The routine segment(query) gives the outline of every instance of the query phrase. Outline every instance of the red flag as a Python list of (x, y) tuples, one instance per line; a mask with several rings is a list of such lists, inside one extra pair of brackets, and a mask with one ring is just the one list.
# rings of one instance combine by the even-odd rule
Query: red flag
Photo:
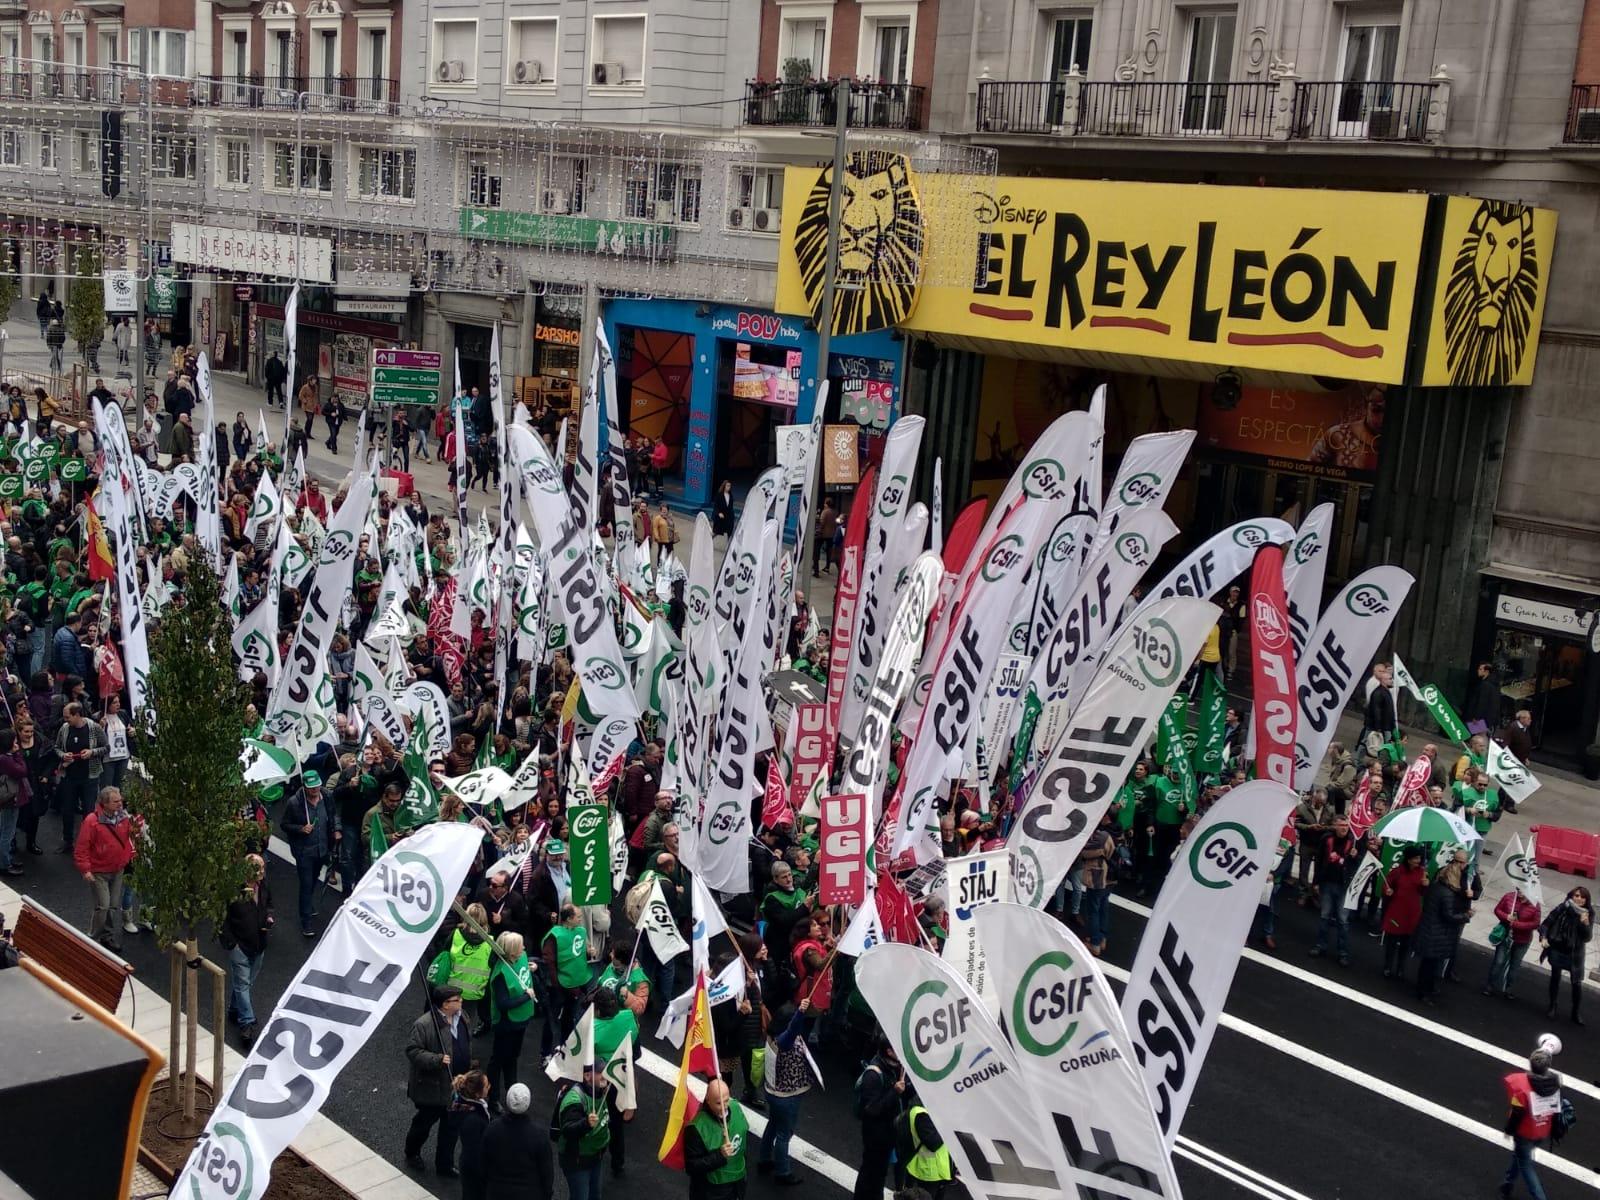
[(1257, 550), (1251, 574), (1249, 610), (1249, 632), (1253, 663), (1254, 706), (1253, 713), (1257, 777), (1276, 781), (1292, 788), (1295, 769), (1296, 732), (1298, 709), (1295, 696), (1295, 662), (1283, 581), (1283, 547), (1270, 545)]
[(705, 977), (702, 971), (696, 976), (694, 996), (685, 1036), (682, 1061), (662, 1141), (658, 1153), (658, 1160), (675, 1169), (684, 1169), (684, 1130), (697, 1116), (702, 1103), (689, 1088), (689, 1076), (699, 1075), (708, 1081), (719, 1076)]
[(773, 829), (793, 824), (794, 817), (788, 802), (788, 792), (775, 757), (769, 760), (764, 801), (761, 816), (761, 824), (764, 828)]
[(1351, 832), (1358, 838), (1363, 838), (1376, 822), (1376, 817), (1372, 809), (1371, 778), (1369, 774), (1363, 774), (1358, 784), (1356, 793), (1350, 801), (1347, 814)]
[(941, 553), (946, 575), (957, 576), (961, 574), (983, 528), (987, 505), (987, 501), (981, 498), (969, 503), (961, 512), (951, 526)]
[(817, 776), (825, 772), (831, 764), (823, 759), (826, 750), (827, 706), (823, 703), (799, 704), (795, 709), (790, 728), (793, 735), (794, 748), (791, 769), (790, 792), (790, 805), (797, 810), (802, 808)]
[(429, 611), (427, 626), (429, 637), (442, 661), (449, 681), (452, 685), (459, 682), (465, 655), (463, 639), (451, 633), (450, 626), (457, 586), (456, 577), (449, 577), (435, 592)]
[(866, 890), (866, 850), (871, 837), (870, 812), (865, 794), (857, 792), (822, 797), (818, 855), (818, 898), (823, 905), (845, 904), (858, 905), (864, 903)]
[(116, 570), (103, 524), (98, 515), (92, 497), (85, 501), (85, 529), (88, 558), (88, 572), (92, 582), (101, 582), (115, 578)]
[(876, 472), (874, 468), (869, 468), (858, 485), (846, 525), (846, 535), (841, 555), (832, 622), (832, 638), (827, 685), (826, 724), (824, 761), (831, 762), (838, 735), (838, 723), (844, 695), (860, 588), (863, 557)]
[(1398, 808), (1421, 805), (1425, 803), (1432, 774), (1433, 764), (1430, 754), (1422, 753), (1411, 763), (1397, 787), (1395, 799), (1391, 807)]
[(105, 697), (121, 693), (125, 683), (125, 672), (114, 642), (108, 637), (102, 639), (96, 650), (94, 664), (96, 668), (99, 696)]
[(886, 937), (893, 941), (915, 945), (921, 941), (920, 928), (915, 909), (909, 895), (893, 877), (885, 872), (879, 872), (876, 893), (881, 924)]

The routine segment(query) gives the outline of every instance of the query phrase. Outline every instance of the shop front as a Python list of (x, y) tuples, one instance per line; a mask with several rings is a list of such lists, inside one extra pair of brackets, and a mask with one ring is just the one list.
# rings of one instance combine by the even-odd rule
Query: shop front
[[(778, 462), (778, 432), (783, 426), (810, 422), (819, 367), (817, 336), (804, 320), (760, 310), (687, 301), (613, 299), (604, 304), (603, 318), (616, 357), (621, 418), (627, 431), (668, 445), (665, 490), (687, 509), (704, 508), (724, 478), (740, 493), (761, 473)], [(884, 435), (898, 410), (904, 345), (900, 336), (890, 330), (833, 339), (827, 367), (830, 397), (824, 419), (828, 424), (854, 426), (864, 454)]]
[[(848, 310), (851, 318), (898, 312), (897, 327), (918, 342), (911, 410), (928, 418), (917, 480), (925, 494), (934, 457), (942, 459), (947, 513), (973, 496), (996, 497), (1033, 440), (1063, 412), (1087, 408), (1097, 387), (1107, 387), (1105, 475), (1108, 484), (1129, 441), (1142, 434), (1192, 428), (1196, 441), (1165, 505), (1179, 531), (1165, 551), (1174, 560), (1232, 522), (1267, 514), (1297, 521), (1324, 502), (1335, 509), (1326, 586), (1331, 589), (1378, 562), (1400, 564), (1418, 580), (1392, 635), (1408, 664), (1451, 692), (1464, 691), (1477, 618), (1476, 597), (1495, 493), (1481, 482), (1503, 432), (1513, 390), (1531, 382), (1555, 231), (1554, 213), (1506, 202), (1417, 194), (1034, 178), (973, 178), (922, 187), (908, 165), (893, 195), (897, 215), (867, 256), (856, 246), (846, 283), (878, 300), (872, 311)], [(816, 312), (821, 291), (815, 243), (824, 170), (792, 168), (787, 172), (776, 309), (792, 317)], [(894, 181), (898, 169), (879, 154), (853, 155), (848, 171)], [(921, 237), (894, 244), (895, 230), (916, 225)]]
[[(320, 398), (325, 403), (336, 395), (347, 408), (361, 410), (368, 404), (371, 352), (375, 348), (388, 348), (401, 344), (402, 330), (400, 324), (308, 308), (307, 295), (303, 289), (297, 320), (295, 390), (309, 376), (316, 378)], [(275, 351), (282, 358), (285, 353), (283, 305), (252, 301), (251, 312), (255, 326), (253, 336), (260, 348), (262, 364)]]

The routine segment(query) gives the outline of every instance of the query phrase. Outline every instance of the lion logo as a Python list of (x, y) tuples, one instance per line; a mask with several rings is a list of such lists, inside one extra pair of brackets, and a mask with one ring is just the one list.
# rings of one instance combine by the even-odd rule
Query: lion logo
[[(883, 150), (858, 150), (848, 156), (843, 181), (832, 333), (840, 336), (894, 327), (911, 313), (918, 295), (924, 234), (923, 215), (906, 156)], [(814, 315), (820, 314), (828, 247), (828, 219), (832, 172), (831, 167), (822, 172), (807, 198), (797, 223), (794, 246), (806, 298)]]
[(1490, 386), (1510, 384), (1517, 375), (1531, 335), (1539, 289), (1533, 209), (1510, 202), (1487, 200), (1480, 201), (1456, 254), (1446, 288), (1444, 315), (1446, 355), (1452, 383), (1461, 386)]

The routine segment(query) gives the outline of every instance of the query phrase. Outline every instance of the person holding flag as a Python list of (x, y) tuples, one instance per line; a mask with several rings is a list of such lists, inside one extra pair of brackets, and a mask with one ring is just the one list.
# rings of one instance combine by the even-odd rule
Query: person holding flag
[[(616, 1055), (626, 1041), (630, 1047), (640, 1045), (641, 1034), (635, 1015), (621, 1004), (619, 991), (602, 987), (595, 990), (593, 1000), (593, 1042), (594, 1062), (604, 1068)], [(620, 1107), (621, 1100), (617, 1088), (607, 1088), (606, 1096), (611, 1132), (609, 1148), (612, 1178), (619, 1178), (625, 1173), (626, 1124), (634, 1119), (635, 1109)]]
[[(527, 1028), (537, 1010), (532, 976), (533, 970), (526, 953), (523, 935), (513, 930), (506, 930), (498, 935), (495, 944), (496, 953), (488, 973), (493, 1044), (488, 1069), (491, 1108), (498, 1108), (500, 1100), (517, 1081), (517, 1068)], [(478, 909), (477, 920), (484, 921), (480, 907), (474, 904), (468, 912)]]
[(786, 1005), (775, 1014), (775, 1024), (783, 1024), (783, 1030), (767, 1045), (766, 1090), (768, 1121), (760, 1142), (757, 1169), (760, 1174), (771, 1173), (775, 1182), (783, 1186), (796, 1186), (806, 1182), (795, 1170), (789, 1154), (789, 1144), (797, 1128), (801, 1103), (812, 1084), (811, 1056), (805, 1040), (811, 1025), (811, 1000), (802, 998), (797, 1006)]
[(601, 1167), (611, 1136), (609, 1104), (606, 1095), (609, 1084), (599, 1064), (593, 1058), (583, 1064), (582, 1082), (569, 1082), (559, 1095), (556, 1106), (556, 1124), (560, 1137), (558, 1160), (566, 1180), (570, 1200), (599, 1200), (601, 1193)]
[(1520, 887), (1515, 886), (1497, 901), (1494, 913), (1499, 923), (1489, 936), (1494, 945), (1494, 953), (1482, 995), (1497, 996), (1507, 1000), (1513, 999), (1511, 988), (1518, 969), (1528, 951), (1542, 918), (1541, 906), (1522, 893)]
[(560, 909), (560, 922), (546, 933), (541, 948), (543, 957), (555, 986), (549, 987), (549, 998), (557, 1039), (566, 1040), (579, 1016), (581, 995), (591, 982), (591, 969), (587, 953), (587, 937), (582, 922), (582, 914), (576, 906), (567, 901)]
[(748, 1121), (742, 1106), (732, 1098), (728, 1085), (718, 1078), (707, 1085), (703, 1107), (686, 1129), (684, 1136), (685, 1169), (690, 1179), (690, 1200), (742, 1200), (745, 1194), (747, 1173)]

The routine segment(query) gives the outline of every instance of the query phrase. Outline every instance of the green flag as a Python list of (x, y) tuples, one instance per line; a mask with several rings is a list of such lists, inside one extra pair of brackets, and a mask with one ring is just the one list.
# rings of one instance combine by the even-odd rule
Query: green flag
[(421, 705), (419, 709), (402, 757), (402, 768), (408, 778), (408, 785), (395, 819), (396, 830), (404, 830), (416, 827), (436, 819), (439, 809), (439, 796), (429, 776), (426, 749), (429, 743), (429, 705)]
[(372, 814), (369, 844), (369, 852), (372, 860), (377, 861), (389, 848), (389, 844), (380, 819), (376, 812)]
[(1158, 724), (1156, 758), (1163, 766), (1176, 769), (1176, 781), (1182, 789), (1182, 793), (1192, 812), (1198, 797), (1198, 788), (1185, 740), (1188, 710), (1186, 699), (1181, 694), (1174, 697), (1163, 711)]
[(608, 807), (604, 804), (580, 804), (569, 808), (569, 852), (572, 903), (576, 905), (609, 904), (612, 897), (609, 845)]
[(1222, 772), (1226, 719), (1226, 695), (1220, 671), (1214, 668), (1206, 668), (1202, 673), (1196, 744), (1191, 760), (1193, 771), (1202, 776), (1218, 776)]
[(1419, 685), (1399, 657), (1395, 654), (1393, 661), (1395, 683), (1407, 690), (1427, 708), (1434, 721), (1444, 735), (1464, 747), (1471, 737), (1470, 732), (1450, 704), (1433, 684)]
[(1019, 786), (1027, 765), (1027, 749), (1032, 740), (1036, 724), (1043, 710), (1043, 706), (1034, 688), (1030, 686), (1023, 700), (1023, 707), (1018, 730), (1013, 746), (1010, 775), (1010, 785), (1013, 791)]

